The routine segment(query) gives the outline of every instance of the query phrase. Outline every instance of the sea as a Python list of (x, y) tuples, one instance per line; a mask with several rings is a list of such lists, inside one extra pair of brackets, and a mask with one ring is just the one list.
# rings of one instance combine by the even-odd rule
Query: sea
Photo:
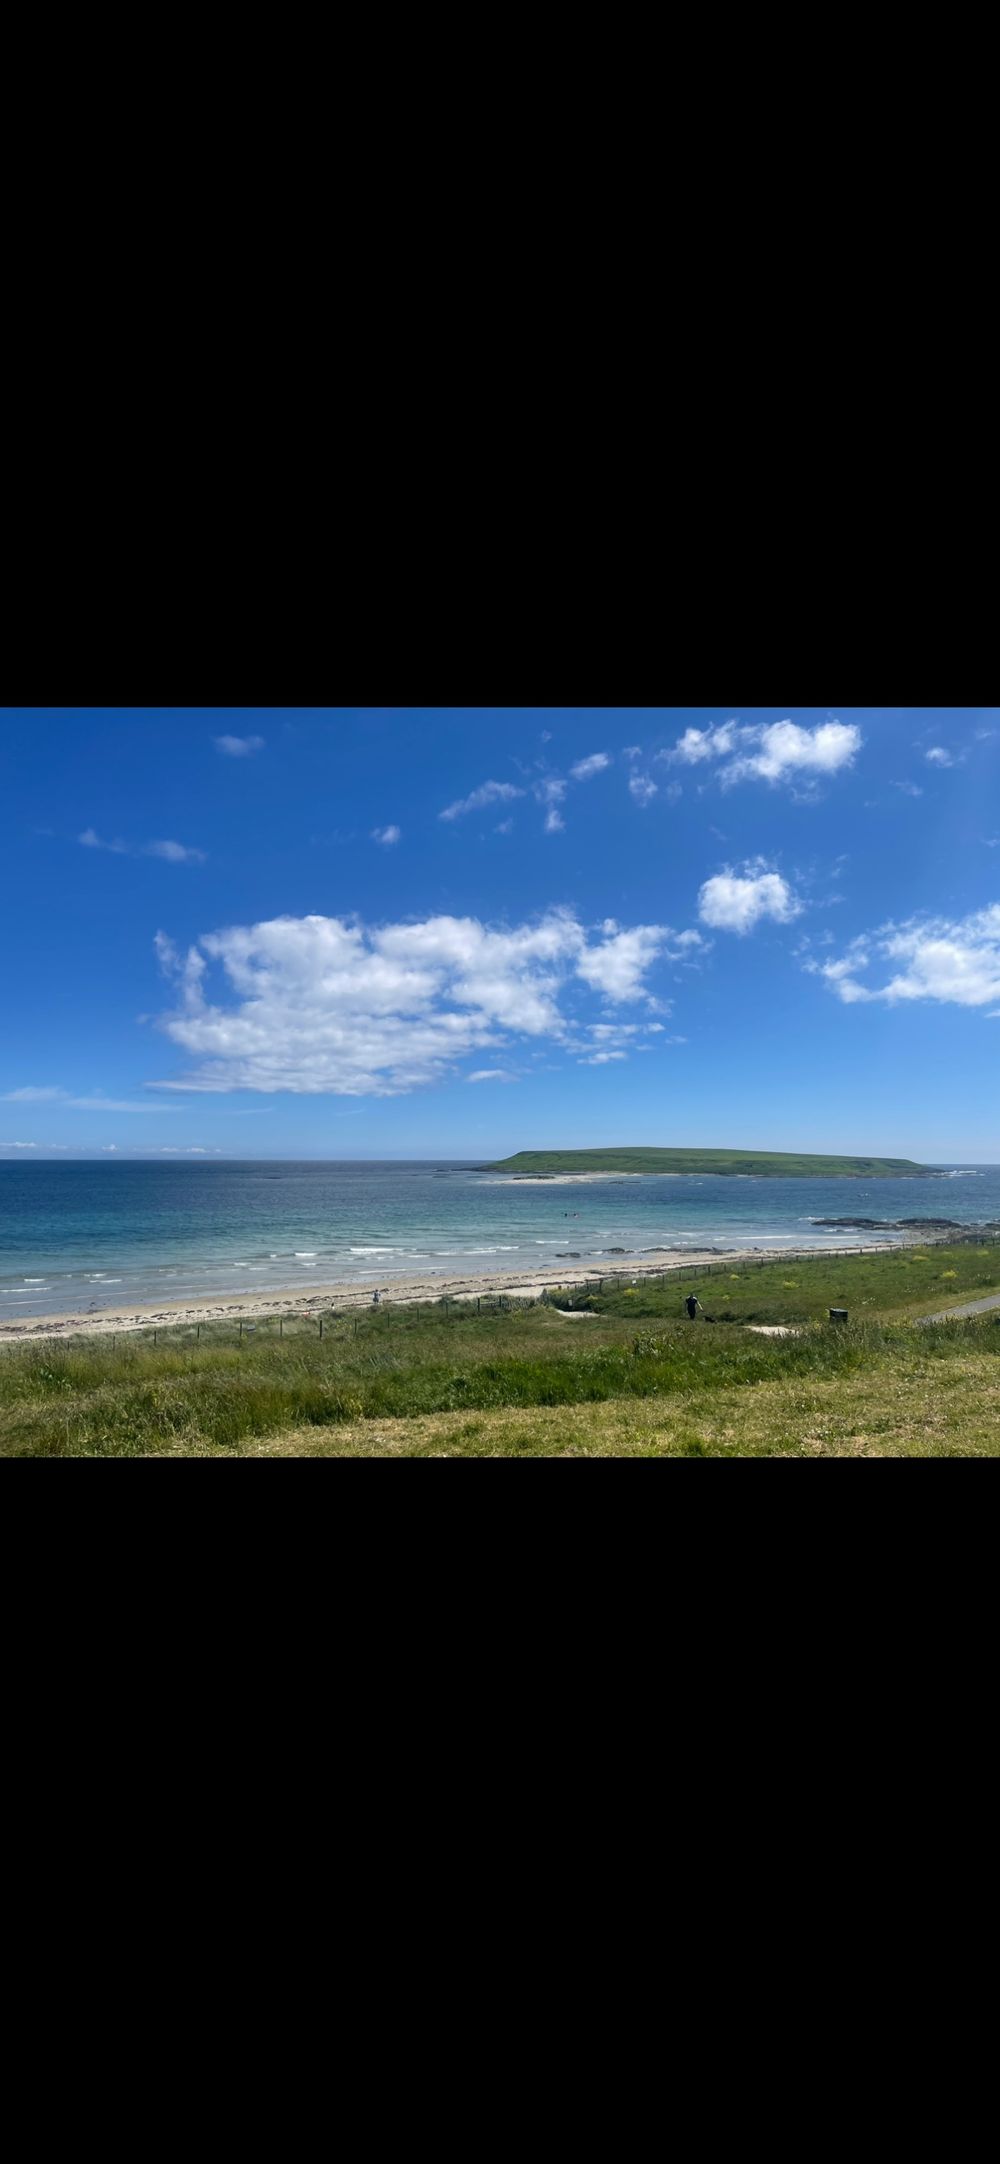
[(932, 1178), (775, 1178), (755, 1176), (673, 1175), (531, 1182), (481, 1171), (466, 1162), (213, 1162), (194, 1165), (70, 1162), (0, 1163), (0, 1320), (234, 1294), (336, 1285), (389, 1288), (399, 1278), (467, 1277), (526, 1271), (566, 1261), (568, 1274), (654, 1263), (686, 1251), (840, 1247), (906, 1236), (820, 1226), (821, 1217), (949, 1218), (966, 1227), (1000, 1218), (1000, 1166), (941, 1165)]

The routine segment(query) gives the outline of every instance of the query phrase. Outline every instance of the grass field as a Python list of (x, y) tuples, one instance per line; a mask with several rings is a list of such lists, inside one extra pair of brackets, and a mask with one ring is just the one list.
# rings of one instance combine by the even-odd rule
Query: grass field
[[(680, 1305), (689, 1284), (651, 1283), (598, 1296), (588, 1322), (569, 1324), (551, 1302), (481, 1314), (471, 1305), (437, 1303), (326, 1319), (322, 1340), (316, 1322), (264, 1326), (239, 1343), (233, 1323), (159, 1333), (157, 1345), (141, 1337), (44, 1341), (0, 1350), (0, 1454), (9, 1456), (266, 1455), (633, 1455), (1000, 1454), (1000, 1326), (991, 1317), (914, 1329), (909, 1316), (1000, 1288), (1000, 1248), (956, 1247), (748, 1268), (727, 1278), (694, 1282), (717, 1325), (688, 1324)], [(746, 1326), (757, 1319), (800, 1326), (783, 1340), (759, 1336)], [(829, 1304), (850, 1308), (847, 1328), (821, 1320)]]
[(555, 1176), (579, 1172), (759, 1174), (765, 1176), (913, 1176), (925, 1174), (929, 1169), (905, 1159), (764, 1152), (737, 1150), (628, 1147), (571, 1151), (523, 1151), (502, 1161), (478, 1169), (524, 1176)]

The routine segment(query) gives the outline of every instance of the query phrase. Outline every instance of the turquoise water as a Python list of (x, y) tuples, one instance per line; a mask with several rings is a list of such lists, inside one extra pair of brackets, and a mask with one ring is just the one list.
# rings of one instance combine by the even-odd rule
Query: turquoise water
[(340, 1283), (389, 1286), (397, 1277), (464, 1276), (531, 1270), (564, 1258), (594, 1267), (655, 1258), (655, 1250), (825, 1246), (873, 1242), (876, 1234), (822, 1229), (813, 1221), (822, 1216), (947, 1217), (966, 1225), (1000, 1218), (1000, 1167), (942, 1167), (935, 1179), (777, 1179), (681, 1175), (528, 1184), (454, 1163), (217, 1163), (192, 1166), (123, 1163), (0, 1164), (0, 1320), (113, 1306)]

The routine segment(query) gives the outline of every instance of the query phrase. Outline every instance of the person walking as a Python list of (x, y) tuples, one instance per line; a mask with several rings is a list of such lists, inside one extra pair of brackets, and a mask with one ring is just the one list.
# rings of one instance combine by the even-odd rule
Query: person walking
[(701, 1303), (693, 1293), (686, 1296), (685, 1305), (687, 1313), (689, 1319), (694, 1320), (701, 1305)]
[(380, 1304), (380, 1292), (378, 1288), (376, 1288), (373, 1293), (372, 1305), (376, 1307)]

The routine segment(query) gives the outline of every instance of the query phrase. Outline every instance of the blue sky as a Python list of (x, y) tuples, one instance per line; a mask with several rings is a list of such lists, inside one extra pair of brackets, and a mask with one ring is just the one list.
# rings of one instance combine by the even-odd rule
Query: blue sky
[(996, 1067), (1000, 1025), (1000, 711), (975, 709), (633, 709), (4, 710), (0, 716), (0, 872), (5, 930), (0, 1068), (0, 1160), (50, 1155), (466, 1156), (537, 1146), (655, 1143), (883, 1151), (932, 1159), (1000, 1161)]

